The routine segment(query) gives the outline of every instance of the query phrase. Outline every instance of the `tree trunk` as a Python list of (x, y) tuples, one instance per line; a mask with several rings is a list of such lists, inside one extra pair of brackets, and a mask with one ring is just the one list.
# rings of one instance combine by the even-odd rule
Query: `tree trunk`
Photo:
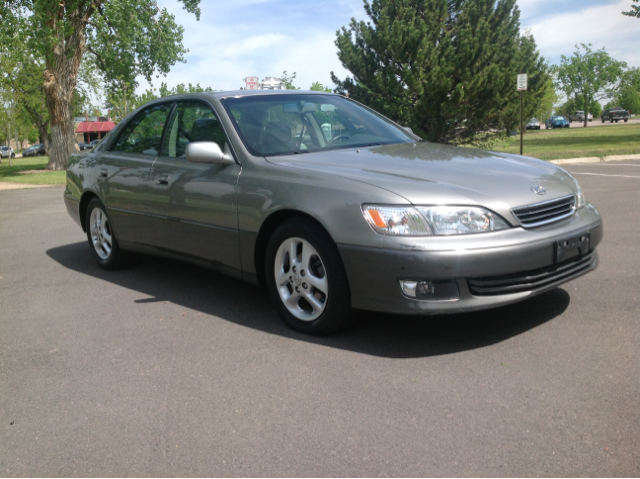
[(56, 170), (66, 170), (69, 155), (79, 150), (75, 137), (71, 108), (80, 64), (85, 47), (84, 24), (76, 26), (69, 37), (64, 37), (64, 33), (58, 33), (58, 41), (47, 61), (46, 69), (43, 74), (45, 96), (48, 109), (51, 128), (51, 137), (50, 154), (47, 169)]
[[(51, 126), (51, 142), (49, 154), (50, 154), (47, 169), (56, 170), (62, 170), (66, 169), (67, 162), (70, 154), (78, 150), (76, 142), (70, 108), (71, 100), (75, 86), (75, 77), (72, 82), (67, 79), (57, 77), (49, 71), (45, 69), (44, 76), (44, 85)], [(69, 83), (74, 83), (71, 89)], [(66, 58), (61, 61), (66, 63)]]
[(589, 98), (585, 97), (584, 100), (584, 127), (586, 128), (588, 125), (588, 106), (590, 103)]

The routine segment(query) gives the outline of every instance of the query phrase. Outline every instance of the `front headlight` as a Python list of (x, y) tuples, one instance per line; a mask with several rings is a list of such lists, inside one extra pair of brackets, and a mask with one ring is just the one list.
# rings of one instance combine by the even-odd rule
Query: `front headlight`
[(362, 210), (365, 218), (375, 232), (381, 234), (401, 236), (420, 236), (470, 234), (495, 231), (509, 228), (508, 223), (493, 212), (480, 207), (456, 206), (408, 207), (397, 207), (365, 205)]

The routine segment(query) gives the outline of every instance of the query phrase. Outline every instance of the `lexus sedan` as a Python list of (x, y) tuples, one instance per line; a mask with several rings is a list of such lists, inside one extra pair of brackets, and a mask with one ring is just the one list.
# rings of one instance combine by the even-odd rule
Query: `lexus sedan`
[(279, 314), (292, 327), (309, 334), (329, 334), (345, 327), (354, 319), (353, 309), (423, 315), (471, 311), (500, 306), (529, 298), (596, 269), (598, 261), (596, 248), (604, 232), (598, 209), (588, 203), (577, 181), (562, 168), (534, 158), (427, 142), (374, 111), (343, 96), (318, 92), (256, 91), (197, 93), (160, 98), (139, 108), (122, 122), (92, 151), (70, 157), (64, 200), (70, 215), (86, 233), (91, 254), (102, 268), (115, 269), (130, 263), (135, 251), (180, 259), (265, 286)]
[(545, 128), (549, 129), (558, 128), (570, 128), (570, 123), (565, 117), (561, 116), (552, 116), (546, 120), (545, 124)]

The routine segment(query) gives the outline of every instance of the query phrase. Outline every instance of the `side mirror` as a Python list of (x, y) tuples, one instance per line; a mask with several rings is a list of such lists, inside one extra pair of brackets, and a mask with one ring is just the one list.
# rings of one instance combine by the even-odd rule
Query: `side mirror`
[(187, 161), (196, 163), (213, 164), (235, 164), (233, 157), (229, 154), (224, 154), (217, 143), (213, 142), (192, 142), (187, 145), (186, 152)]
[(413, 130), (409, 127), (405, 126), (403, 127), (401, 127), (405, 130), (412, 134), (413, 134)]

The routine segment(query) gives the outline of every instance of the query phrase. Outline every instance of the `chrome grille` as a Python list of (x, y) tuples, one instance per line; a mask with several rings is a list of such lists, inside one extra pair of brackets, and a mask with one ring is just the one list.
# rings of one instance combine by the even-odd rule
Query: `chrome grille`
[(558, 199), (544, 202), (515, 208), (512, 208), (511, 211), (523, 227), (529, 228), (543, 225), (555, 222), (571, 216), (575, 211), (575, 196), (571, 195)]
[(573, 258), (562, 263), (531, 271), (499, 276), (491, 276), (468, 279), (469, 291), (476, 296), (483, 296), (500, 295), (528, 291), (534, 291), (557, 283), (566, 281), (587, 272), (592, 269), (594, 260), (595, 252), (591, 252), (578, 258)]

